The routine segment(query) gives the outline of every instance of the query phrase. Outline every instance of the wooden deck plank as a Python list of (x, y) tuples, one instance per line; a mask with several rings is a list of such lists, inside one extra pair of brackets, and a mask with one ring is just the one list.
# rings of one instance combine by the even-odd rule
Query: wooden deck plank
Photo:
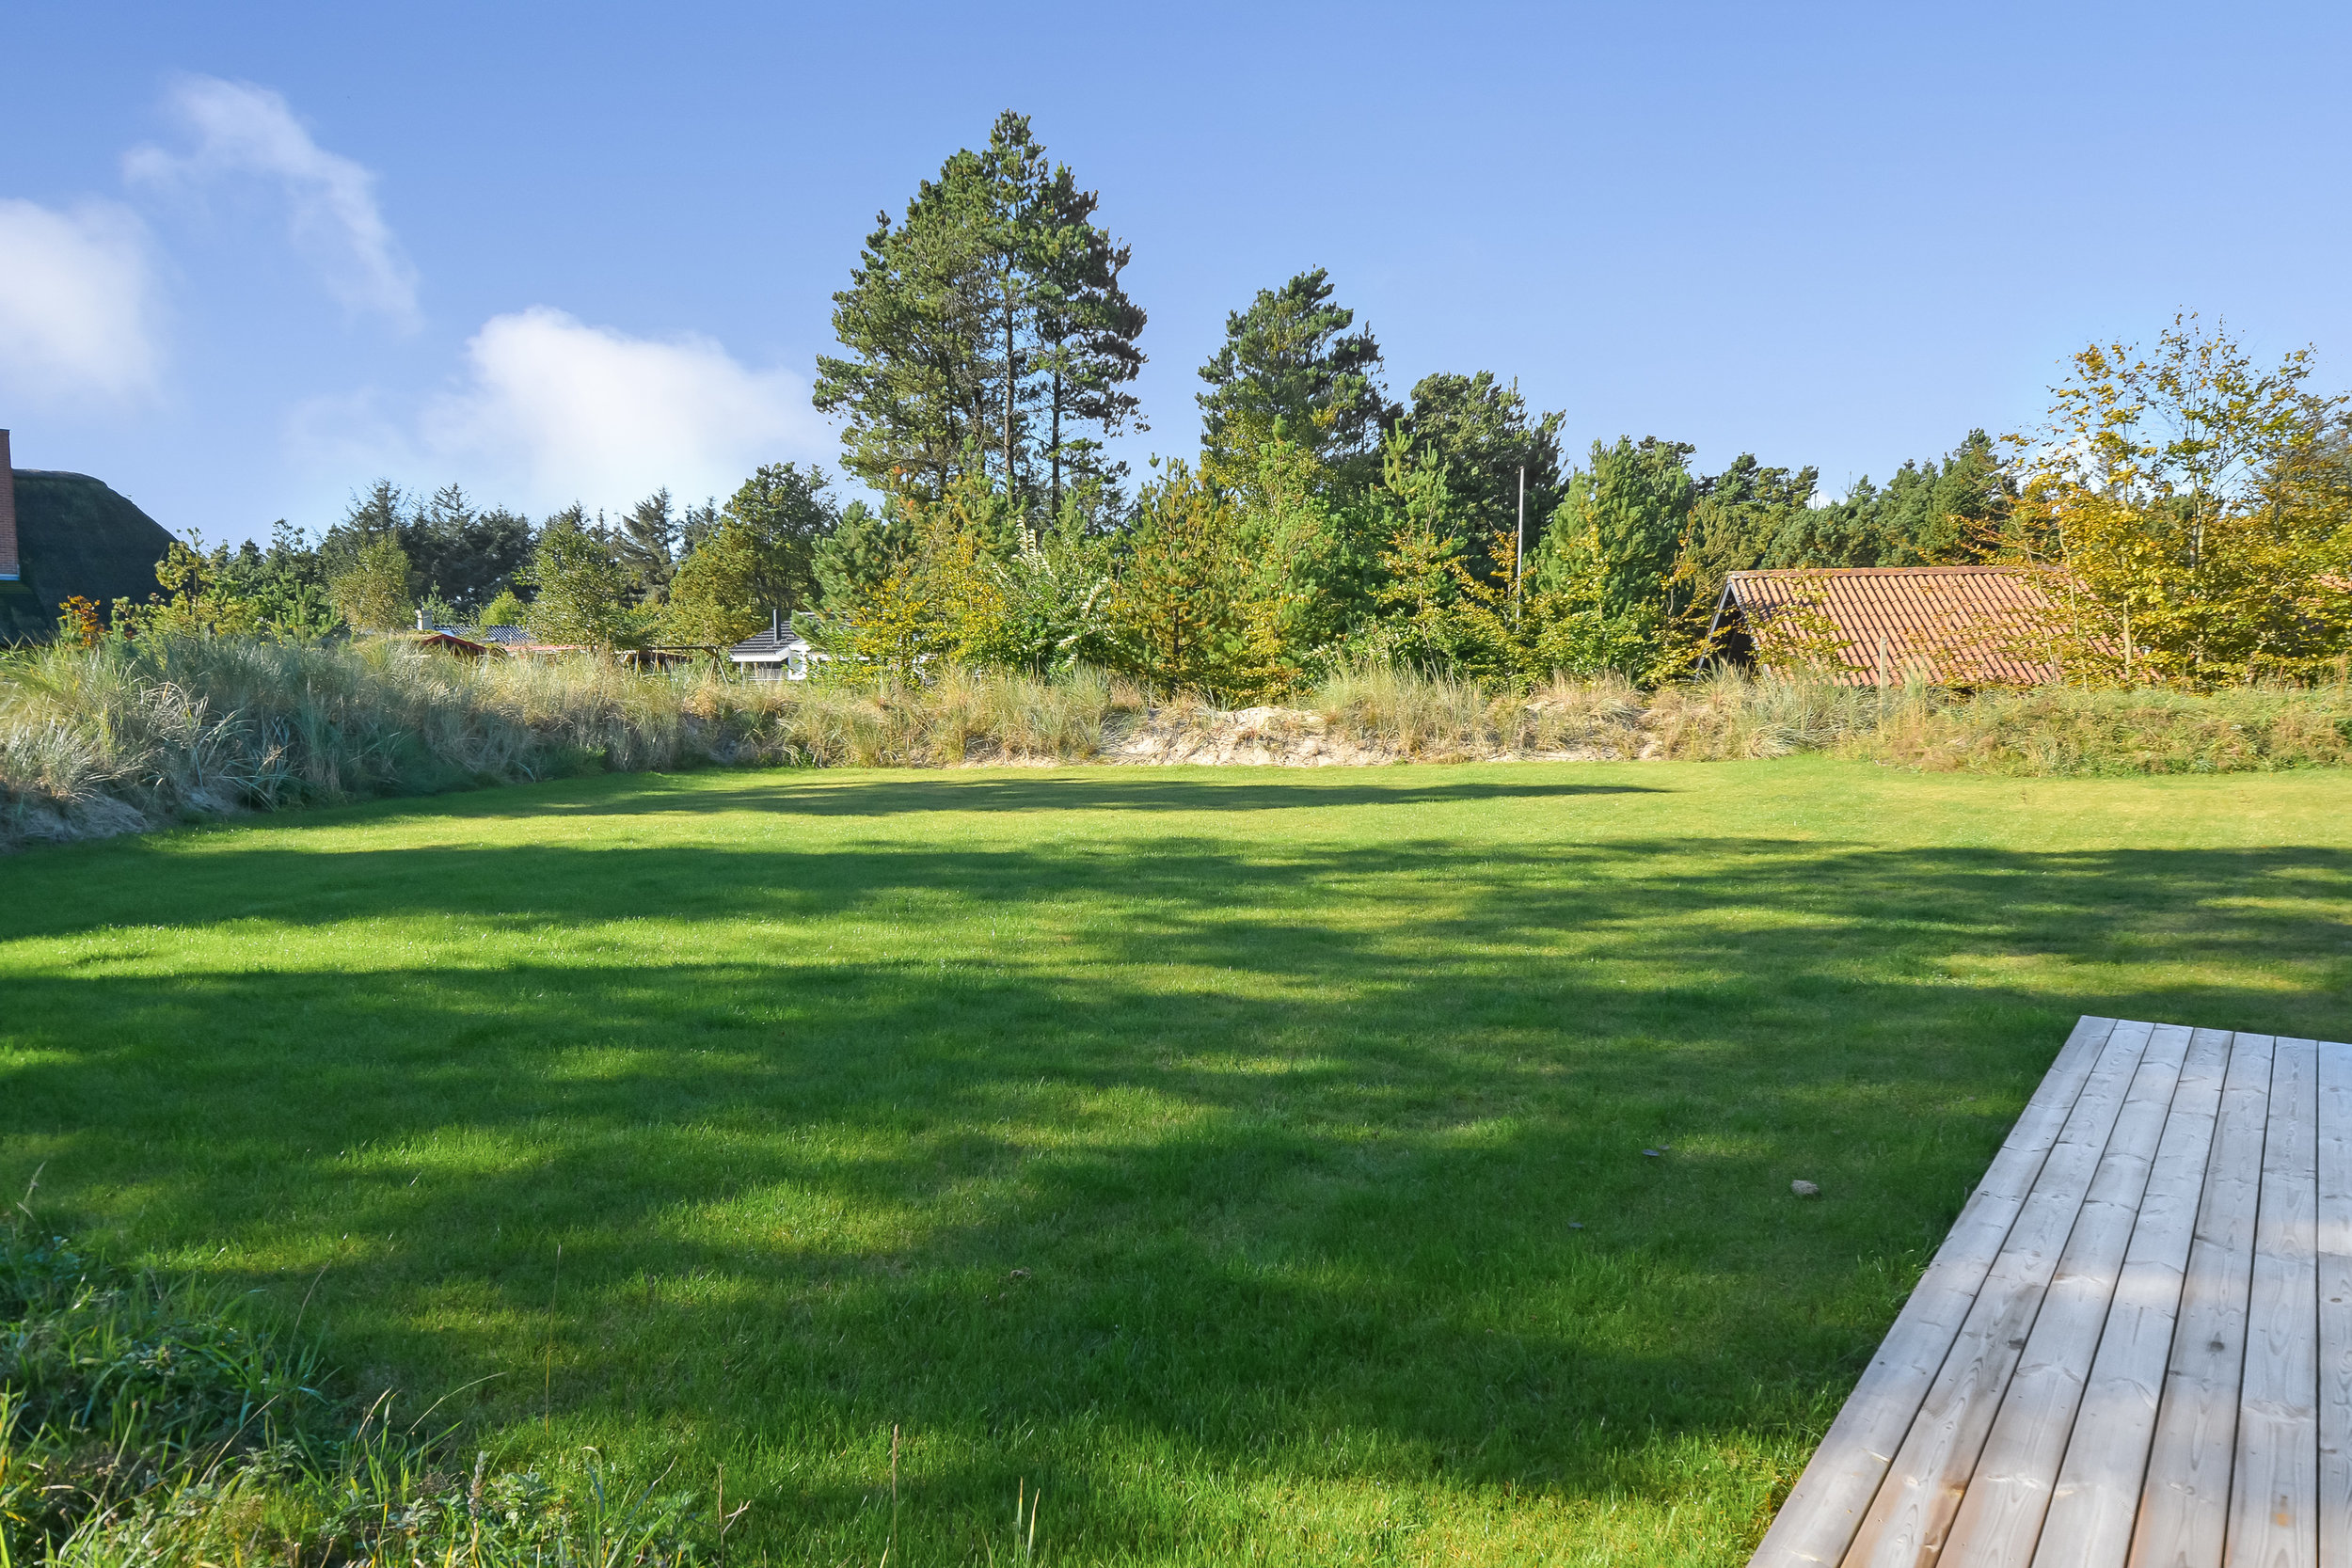
[[(1975, 1196), (1941, 1253), (1855, 1398), (1801, 1483), (1756, 1562), (1954, 1568), (2352, 1568), (2352, 1044), (2084, 1020)], [(1951, 1328), (1952, 1294), (1974, 1274), (1974, 1300)], [(1900, 1426), (1892, 1456), (1867, 1441)], [(1942, 1360), (1924, 1371), (1941, 1333)]]
[(1846, 1568), (1911, 1568), (1935, 1560), (2058, 1262), (2136, 1075), (2153, 1025), (2118, 1022), (2005, 1241), (1847, 1553)]
[(2234, 1039), (2187, 1269), (2129, 1561), (2136, 1568), (2219, 1568), (2227, 1522), (2249, 1287), (2273, 1042), (2268, 1036), (2237, 1035)]
[(2033, 1560), (2036, 1568), (2121, 1568), (2128, 1554), (2178, 1310), (2232, 1041), (2228, 1031), (2195, 1030), (2109, 1310), (2085, 1386)]
[(1993, 1422), (1940, 1553), (1943, 1560), (2026, 1568), (2033, 1557), (2054, 1487), (2169, 1115), (2192, 1032), (2183, 1026), (2161, 1026), (2154, 1029)]
[(2316, 1042), (2282, 1038), (2276, 1042), (2250, 1278), (2247, 1338), (2226, 1561), (2237, 1568), (2315, 1568), (2318, 1555), (2317, 1502), (2316, 1142)]
[(1756, 1568), (1824, 1568), (1840, 1560), (1975, 1301), (1976, 1296), (2115, 1026), (2113, 1019), (2081, 1018), (1986, 1172), (1771, 1526), (1752, 1561)]
[(2317, 1352), (2319, 1373), (2319, 1560), (2323, 1568), (2352, 1568), (2352, 1045), (2326, 1042), (2318, 1046), (2319, 1115), (2316, 1146)]

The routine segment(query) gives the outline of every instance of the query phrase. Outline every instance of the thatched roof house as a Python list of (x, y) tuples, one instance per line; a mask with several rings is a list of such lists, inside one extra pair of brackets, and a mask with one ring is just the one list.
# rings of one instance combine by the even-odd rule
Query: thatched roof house
[(1710, 627), (1728, 657), (1777, 674), (1805, 674), (1845, 685), (1899, 685), (1914, 680), (1943, 686), (2032, 685), (2058, 679), (2059, 670), (2036, 647), (2036, 629), (2045, 625), (2051, 606), (2040, 581), (2026, 570), (2005, 566), (1941, 566), (1893, 568), (1812, 568), (1736, 572), (1728, 575)]
[(10, 467), (8, 432), (0, 429), (0, 644), (43, 641), (54, 636), (61, 604), (71, 596), (86, 597), (106, 611), (117, 597), (142, 600), (158, 590), (155, 568), (171, 543), (171, 535), (133, 503), (96, 479), (82, 474)]

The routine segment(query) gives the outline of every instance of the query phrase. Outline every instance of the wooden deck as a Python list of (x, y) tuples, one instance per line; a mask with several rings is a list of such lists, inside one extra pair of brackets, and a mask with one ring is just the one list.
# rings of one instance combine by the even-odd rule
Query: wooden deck
[(1752, 1559), (1756, 1567), (1902, 1565), (2352, 1567), (2352, 1045), (2087, 1018), (2076, 1026)]

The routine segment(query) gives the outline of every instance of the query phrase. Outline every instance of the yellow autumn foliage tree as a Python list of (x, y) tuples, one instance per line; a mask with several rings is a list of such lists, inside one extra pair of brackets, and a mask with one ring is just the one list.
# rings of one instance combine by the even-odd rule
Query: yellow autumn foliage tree
[(2352, 638), (2352, 447), (2346, 444), (2345, 399), (2307, 392), (2312, 351), (2297, 349), (2265, 370), (2224, 330), (2182, 316), (2147, 355), (2126, 344), (2093, 344), (2075, 355), (2041, 431), (2017, 437), (2020, 500), (1999, 542), (2001, 558), (2044, 567), (2053, 612), (2031, 639), (2059, 661), (2069, 679), (2097, 684), (2210, 686), (2267, 676), (2308, 677), (2344, 657)]
[(228, 590), (199, 539), (194, 546), (174, 539), (154, 570), (162, 594), (151, 594), (142, 603), (121, 598), (114, 601), (112, 622), (117, 632), (134, 637), (196, 633), (228, 636), (259, 634), (265, 626), (261, 606)]
[(990, 567), (998, 554), (1004, 504), (976, 470), (934, 500), (909, 490), (896, 497), (894, 504), (908, 526), (908, 541), (880, 578), (863, 588), (831, 619), (827, 639), (834, 651), (868, 670), (912, 679), (926, 666), (958, 662), (1006, 617), (1003, 579)]

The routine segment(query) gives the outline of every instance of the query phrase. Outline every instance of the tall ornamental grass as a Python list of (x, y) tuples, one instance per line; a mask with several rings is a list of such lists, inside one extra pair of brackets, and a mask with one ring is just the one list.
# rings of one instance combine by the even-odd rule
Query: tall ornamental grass
[[(607, 771), (707, 766), (930, 766), (1093, 760), (1141, 726), (1208, 735), (1232, 718), (1187, 693), (1152, 699), (1128, 683), (1084, 668), (1049, 677), (945, 667), (922, 682), (844, 677), (755, 686), (708, 667), (644, 673), (598, 657), (461, 660), (393, 641), (314, 643), (169, 635), (0, 655), (0, 845), (118, 832), (200, 816)], [(1927, 769), (2060, 774), (2228, 771), (2352, 764), (2352, 688), (2240, 688), (2204, 694), (2050, 689), (1963, 695), (1925, 688), (1861, 689), (1720, 672), (1645, 693), (1613, 674), (1511, 689), (1399, 664), (1340, 669), (1300, 697), (1273, 731), (1300, 739), (1317, 725), (1373, 759), (1451, 761), (1508, 757), (1731, 760), (1827, 752)]]
[(1501, 755), (1632, 759), (1724, 760), (1771, 757), (1834, 748), (1873, 728), (1885, 705), (1878, 692), (1825, 685), (1760, 681), (1728, 671), (1646, 693), (1614, 673), (1583, 680), (1562, 675), (1526, 691), (1494, 690), (1450, 673), (1389, 665), (1340, 670), (1314, 689), (1309, 705), (1329, 726), (1354, 741), (1414, 760), (1464, 760)]
[(1918, 695), (1895, 705), (1866, 739), (1867, 755), (1925, 769), (2048, 775), (2170, 774), (2352, 766), (2352, 687), (2337, 684), (2318, 687), (2243, 687), (2194, 693), (2158, 689), (2090, 690), (2053, 688), (1983, 693), (1964, 702)]
[(542, 779), (584, 771), (628, 771), (707, 765), (936, 766), (979, 760), (1080, 761), (1096, 755), (1113, 710), (1141, 711), (1140, 696), (1089, 670), (1052, 679), (949, 670), (930, 682), (747, 684), (707, 668), (644, 673), (586, 654), (559, 659), (457, 658), (387, 640), (323, 644), (169, 634), (75, 650), (56, 646), (0, 656), (0, 842), (87, 836), (242, 810), (261, 810)]

